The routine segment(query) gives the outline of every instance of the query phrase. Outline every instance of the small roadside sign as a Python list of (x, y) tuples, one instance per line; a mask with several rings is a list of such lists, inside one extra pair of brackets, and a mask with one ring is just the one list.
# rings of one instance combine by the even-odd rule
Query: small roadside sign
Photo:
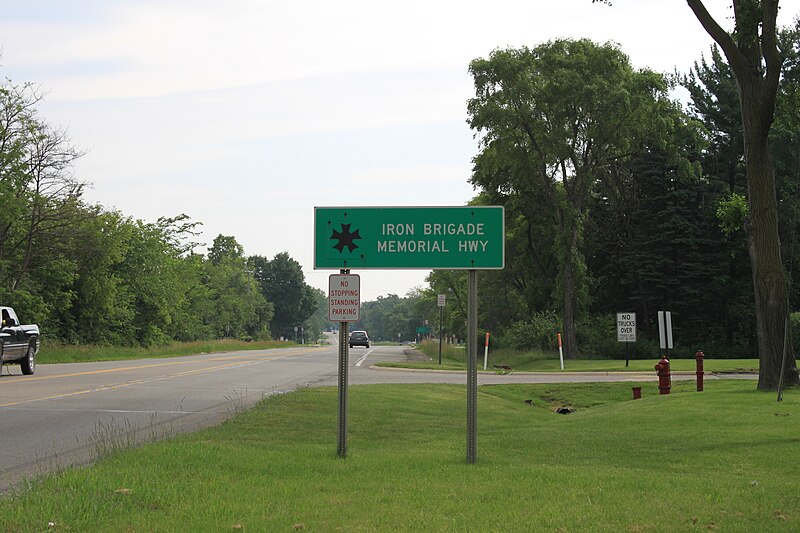
[(438, 307), (445, 307), (446, 303), (446, 295), (444, 294), (439, 294), (437, 299), (437, 303)]
[(617, 313), (617, 332), (618, 342), (636, 342), (636, 313)]
[(658, 311), (659, 338), (660, 342), (660, 348), (668, 350), (673, 349), (673, 341), (671, 317), (671, 311)]
[(328, 319), (332, 322), (356, 322), (360, 320), (360, 276), (356, 274), (331, 274), (329, 278), (328, 311)]

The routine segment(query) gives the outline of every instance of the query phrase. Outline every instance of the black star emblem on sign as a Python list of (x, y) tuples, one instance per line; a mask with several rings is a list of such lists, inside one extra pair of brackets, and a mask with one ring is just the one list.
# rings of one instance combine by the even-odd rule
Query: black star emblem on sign
[(354, 243), (354, 239), (361, 239), (358, 228), (353, 232), (349, 231), (352, 224), (341, 224), (341, 232), (334, 229), (331, 239), (335, 239), (339, 242), (332, 247), (336, 249), (341, 253), (346, 246), (351, 254), (359, 246)]

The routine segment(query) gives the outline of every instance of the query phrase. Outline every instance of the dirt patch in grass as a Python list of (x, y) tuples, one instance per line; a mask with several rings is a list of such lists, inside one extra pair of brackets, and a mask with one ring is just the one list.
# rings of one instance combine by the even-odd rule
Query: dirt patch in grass
[(405, 349), (404, 353), (407, 362), (429, 362), (433, 360), (425, 354), (415, 349)]

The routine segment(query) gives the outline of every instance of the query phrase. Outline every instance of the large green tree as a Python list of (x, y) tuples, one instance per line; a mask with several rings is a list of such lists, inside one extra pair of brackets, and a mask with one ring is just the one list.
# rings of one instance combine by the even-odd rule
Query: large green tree
[(17, 85), (5, 80), (0, 85), (0, 295), (4, 304), (18, 306), (28, 321), (42, 320), (61, 315), (69, 306), (74, 295), (67, 289), (76, 276), (76, 265), (65, 246), (64, 237), (81, 222), (86, 214), (82, 204), (83, 183), (72, 176), (70, 167), (81, 154), (71, 144), (64, 131), (49, 125), (37, 112), (42, 97), (31, 84)]
[[(775, 111), (783, 64), (787, 50), (782, 48), (777, 23), (779, 0), (732, 0), (734, 30), (727, 32), (709, 12), (702, 0), (685, 0), (704, 29), (722, 49), (736, 81), (741, 113), (746, 165), (748, 210), (745, 226), (753, 281), (759, 353), (759, 390), (772, 390), (777, 388), (782, 374), (786, 384), (800, 384), (789, 324), (789, 296), (780, 243), (774, 162), (769, 140), (771, 128), (775, 119)], [(610, 4), (610, 0), (591, 0), (595, 2)]]
[(75, 296), (70, 311), (53, 317), (46, 322), (49, 336), (57, 336), (68, 342), (90, 342), (101, 344), (131, 343), (133, 339), (126, 337), (131, 330), (130, 325), (135, 318), (131, 294), (125, 287), (129, 281), (124, 278), (119, 266), (129, 251), (128, 242), (133, 229), (133, 223), (118, 212), (105, 212), (97, 206), (91, 216), (75, 230), (70, 232), (67, 244), (74, 251), (77, 275), (69, 290)]
[(215, 336), (219, 337), (242, 338), (246, 337), (257, 338), (269, 337), (268, 325), (273, 315), (274, 306), (261, 292), (248, 261), (243, 255), (244, 249), (233, 236), (218, 235), (215, 239), (208, 253), (209, 260), (206, 266), (208, 285), (210, 289), (212, 306), (210, 320)]
[[(775, 108), (784, 57), (779, 47), (777, 20), (779, 0), (733, 0), (735, 28), (729, 33), (712, 17), (701, 0), (686, 1), (705, 30), (721, 48), (727, 59), (737, 83), (742, 119), (747, 177), (749, 211), (745, 226), (753, 278), (760, 366), (758, 388), (762, 390), (772, 390), (778, 387), (781, 374), (787, 384), (800, 384), (788, 322), (789, 310), (788, 288), (782, 260), (779, 235), (774, 163), (769, 144), (769, 135), (775, 116)], [(790, 355), (785, 359), (784, 350)]]
[(310, 290), (315, 303), (316, 309), (306, 322), (305, 331), (305, 338), (307, 343), (321, 340), (323, 337), (323, 333), (331, 324), (328, 317), (327, 295), (325, 291), (311, 286)]
[(261, 256), (252, 256), (248, 258), (248, 266), (252, 271), (261, 292), (274, 306), (274, 313), (271, 323), (271, 329), (273, 337), (295, 338), (294, 328), (305, 327), (307, 321), (314, 313), (318, 304), (318, 300), (313, 288), (307, 284), (300, 263), (295, 260), (286, 252), (278, 253), (271, 261)]
[[(447, 270), (434, 270), (425, 278), (429, 285), (427, 297), (434, 302), (440, 293), (445, 296), (446, 304), (442, 314), (443, 324), (443, 329), (446, 335), (455, 337), (459, 339), (465, 339), (467, 330), (468, 288), (467, 275), (465, 271)], [(486, 308), (479, 295), (479, 302), (478, 309), (481, 314)], [(485, 287), (483, 282), (479, 286), (479, 291)], [(435, 319), (438, 326), (438, 317), (431, 317)]]
[(543, 211), (552, 217), (555, 234), (555, 253), (559, 267), (559, 294), (563, 323), (564, 350), (567, 358), (578, 355), (576, 321), (587, 304), (588, 276), (582, 250), (583, 229), (590, 198), (598, 182), (608, 176), (613, 166), (628, 158), (639, 149), (639, 144), (660, 129), (665, 137), (673, 128), (674, 104), (667, 99), (667, 83), (663, 76), (650, 71), (633, 69), (626, 55), (613, 45), (599, 45), (587, 40), (556, 40), (534, 48), (496, 50), (486, 59), (476, 59), (470, 65), (476, 96), (468, 102), (469, 122), (480, 138), (481, 151), (474, 159), (472, 183), (484, 189), (515, 198), (522, 214), (538, 227)]
[(593, 301), (591, 309), (594, 315), (611, 315), (621, 310), (637, 312), (639, 330), (652, 338), (656, 336), (655, 319), (657, 310), (672, 310), (676, 345), (680, 352), (693, 354), (699, 348), (712, 356), (736, 354), (745, 358), (752, 352), (749, 342), (753, 328), (747, 312), (752, 306), (743, 301), (742, 288), (747, 289), (747, 269), (729, 270), (730, 247), (718, 245), (725, 237), (716, 218), (717, 201), (722, 195), (716, 190), (717, 184), (704, 178), (695, 166), (676, 165), (666, 152), (654, 149), (638, 155), (625, 165), (629, 178), (625, 187), (627, 200), (621, 203), (602, 193), (595, 195), (587, 225), (587, 263), (594, 281), (592, 291)]
[(797, 289), (797, 282), (800, 278), (800, 117), (797, 112), (800, 107), (800, 17), (791, 28), (782, 33), (783, 50), (786, 56), (781, 84), (777, 97), (775, 121), (770, 131), (770, 143), (775, 160), (776, 182), (779, 216), (779, 228), (782, 251), (782, 258), (788, 274), (790, 309), (797, 311), (800, 307), (800, 293)]
[(755, 338), (755, 314), (753, 310), (753, 286), (747, 248), (747, 238), (741, 223), (746, 213), (745, 197), (747, 190), (742, 121), (737, 86), (731, 69), (716, 45), (711, 48), (710, 59), (703, 57), (694, 65), (688, 76), (683, 77), (682, 83), (690, 93), (689, 111), (703, 122), (706, 130), (707, 146), (701, 155), (703, 175), (709, 182), (709, 196), (713, 203), (718, 203), (718, 212), (724, 233), (721, 237), (725, 244), (723, 255), (718, 248), (711, 248), (705, 252), (726, 268), (717, 279), (722, 279), (714, 303), (710, 306), (724, 328), (722, 335), (730, 353), (736, 353), (736, 345), (749, 347), (749, 354), (758, 353), (757, 346), (753, 346)]
[(125, 308), (130, 319), (121, 331), (122, 341), (128, 344), (140, 344), (146, 346), (168, 342), (171, 338), (169, 331), (174, 327), (175, 311), (184, 305), (187, 285), (192, 282), (184, 276), (183, 261), (180, 251), (173, 246), (170, 236), (173, 219), (163, 218), (153, 223), (127, 219), (123, 221), (123, 229), (118, 235), (124, 249), (124, 254), (111, 271), (111, 275), (119, 281), (117, 303)]
[(431, 328), (433, 324), (424, 311), (418, 308), (420, 296), (417, 292), (411, 291), (404, 298), (394, 294), (389, 294), (385, 296), (379, 296), (376, 300), (363, 302), (361, 308), (361, 320), (353, 326), (352, 330), (362, 329), (366, 330), (373, 341), (388, 341), (392, 342), (413, 340), (418, 337), (417, 328), (426, 325)]

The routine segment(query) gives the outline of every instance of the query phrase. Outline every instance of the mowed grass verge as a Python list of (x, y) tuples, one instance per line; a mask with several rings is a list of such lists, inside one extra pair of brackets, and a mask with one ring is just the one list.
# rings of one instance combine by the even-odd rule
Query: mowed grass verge
[[(489, 352), (487, 360), (487, 371), (504, 373), (508, 371), (497, 367), (509, 367), (515, 372), (562, 372), (558, 354), (546, 354), (539, 352), (521, 352), (509, 350), (500, 350), (495, 352)], [(415, 348), (429, 357), (430, 361), (390, 362), (378, 363), (380, 367), (411, 368), (431, 370), (466, 370), (466, 354), (463, 346), (444, 346), (442, 352), (442, 365), (438, 361), (438, 344), (426, 341)], [(564, 361), (564, 372), (654, 372), (654, 366), (660, 358), (655, 353), (652, 359), (630, 359), (627, 367), (624, 359), (581, 359)], [(704, 358), (704, 372), (735, 372), (758, 373), (759, 359), (726, 359)], [(675, 372), (696, 372), (696, 359), (680, 359), (672, 358), (671, 369)], [(480, 347), (478, 358), (478, 370), (483, 371), (484, 358), (483, 347)]]
[(209, 353), (294, 347), (300, 347), (297, 343), (286, 341), (255, 341), (249, 342), (231, 339), (175, 343), (160, 346), (144, 347), (131, 347), (88, 345), (72, 345), (44, 342), (37, 357), (37, 364), (129, 360), (134, 359), (174, 357)]
[[(691, 384), (677, 382), (670, 396), (657, 396), (655, 384), (643, 384), (643, 399), (631, 400), (631, 383), (579, 385), (509, 385), (480, 387), (478, 402), (478, 465), (466, 465), (466, 387), (446, 385), (383, 385), (350, 387), (348, 458), (336, 458), (337, 392), (335, 388), (305, 389), (267, 399), (217, 427), (103, 457), (92, 467), (66, 471), (3, 498), (0, 531), (591, 531), (626, 532), (693, 531), (800, 531), (800, 493), (797, 489), (800, 404), (800, 390), (787, 390), (784, 402), (776, 403), (774, 394), (756, 392), (754, 382), (730, 380), (707, 383), (705, 392), (695, 393)], [(553, 408), (568, 405), (577, 409), (570, 415), (554, 414)]]

